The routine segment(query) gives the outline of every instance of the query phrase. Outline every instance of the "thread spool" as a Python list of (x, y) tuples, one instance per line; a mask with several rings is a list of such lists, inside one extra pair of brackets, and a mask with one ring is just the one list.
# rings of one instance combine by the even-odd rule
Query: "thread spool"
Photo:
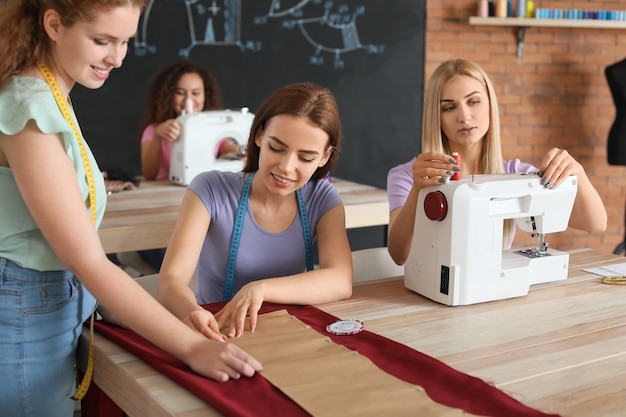
[(489, 15), (489, 4), (488, 0), (478, 0), (477, 7), (477, 16), (482, 17), (488, 17)]
[[(456, 161), (456, 165), (460, 167), (462, 162), (461, 155), (457, 152), (453, 152), (452, 155)], [(462, 178), (462, 172), (460, 171), (454, 171), (454, 174), (449, 178), (452, 180), (461, 180)]]
[(191, 98), (187, 98), (185, 101), (184, 111), (186, 114), (190, 114), (194, 112), (194, 104), (192, 99)]
[(526, 0), (518, 0), (517, 7), (517, 14), (516, 12), (517, 17), (524, 18), (526, 17)]
[[(533, 18), (535, 13), (535, 9), (534, 2), (533, 0), (527, 0), (526, 3), (526, 17), (529, 18)], [(523, 0), (519, 0), (521, 1)]]
[(507, 16), (507, 9), (508, 5), (507, 4), (507, 0), (497, 0), (495, 4), (495, 13), (496, 17), (506, 18)]

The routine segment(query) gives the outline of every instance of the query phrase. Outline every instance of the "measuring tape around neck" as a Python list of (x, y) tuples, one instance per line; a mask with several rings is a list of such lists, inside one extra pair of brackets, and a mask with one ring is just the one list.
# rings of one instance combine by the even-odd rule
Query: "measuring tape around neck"
[[(88, 185), (90, 210), (92, 223), (96, 226), (96, 198), (95, 181), (91, 164), (81, 135), (71, 115), (68, 107), (54, 76), (45, 64), (39, 63), (38, 68), (47, 84), (50, 88), (61, 113), (72, 129), (78, 143), (85, 170), (86, 179)], [(92, 307), (90, 330), (88, 362), (84, 375), (73, 397), (74, 401), (80, 401), (85, 395), (89, 387), (93, 373), (94, 328), (94, 313), (95, 309)]]
[[(234, 222), (227, 264), (225, 281), (223, 293), (223, 301), (228, 301), (232, 299), (236, 259), (237, 259), (245, 215), (247, 208), (253, 178), (255, 173), (253, 170), (245, 181), (241, 196), (240, 197)], [(303, 235), (305, 246), (306, 265), (307, 271), (314, 270), (312, 258), (312, 244), (310, 227), (306, 208), (301, 190), (299, 188), (296, 193), (299, 214), (303, 231)]]

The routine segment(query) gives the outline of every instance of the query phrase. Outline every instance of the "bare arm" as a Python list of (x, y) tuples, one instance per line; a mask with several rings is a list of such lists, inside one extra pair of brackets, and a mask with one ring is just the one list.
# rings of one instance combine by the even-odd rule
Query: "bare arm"
[(161, 146), (161, 140), (165, 140), (174, 141), (179, 139), (180, 133), (180, 125), (176, 119), (170, 119), (161, 123), (156, 126), (151, 140), (141, 142), (141, 164), (143, 176), (148, 180), (153, 180), (157, 177), (161, 164), (162, 157)]
[(460, 169), (451, 162), (451, 156), (434, 152), (428, 152), (419, 155), (413, 163), (413, 186), (404, 205), (393, 210), (390, 214), (388, 233), (388, 250), (392, 258), (397, 265), (403, 265), (408, 257), (413, 239), (415, 217), (419, 192), (424, 186), (434, 186), (441, 185), (444, 179), (451, 176), (455, 170)]
[(553, 148), (545, 155), (539, 168), (544, 171), (542, 181), (550, 183), (557, 187), (570, 175), (576, 175), (577, 179), (578, 190), (570, 218), (569, 225), (577, 229), (589, 232), (601, 232), (605, 230), (607, 226), (607, 214), (603, 203), (599, 195), (587, 176), (582, 165), (578, 162), (565, 150)]
[(0, 137), (0, 147), (12, 169), (17, 185), (30, 211), (48, 242), (64, 264), (109, 311), (136, 332), (185, 362), (197, 372), (220, 381), (245, 375), (252, 375), (261, 365), (242, 351), (230, 345), (208, 340), (186, 326), (172, 315), (147, 293), (128, 275), (107, 259), (78, 187), (75, 171), (58, 137), (53, 135), (43, 135), (31, 121), (21, 133), (13, 137)]
[(319, 221), (317, 227), (317, 239), (320, 265), (318, 269), (286, 277), (263, 280), (265, 288), (265, 301), (279, 303), (302, 304), (319, 304), (349, 298), (352, 292), (352, 280), (353, 276), (352, 257), (345, 227), (345, 211), (342, 203), (329, 210)]
[(158, 286), (158, 299), (164, 306), (180, 319), (209, 338), (218, 339), (222, 338), (217, 323), (213, 315), (197, 304), (196, 297), (189, 285), (196, 268), (206, 234), (210, 225), (210, 216), (201, 200), (193, 191), (187, 190), (184, 196), (179, 216), (168, 247), (159, 275)]
[(141, 164), (142, 174), (146, 180), (153, 180), (157, 177), (161, 161), (161, 146), (160, 139), (154, 137), (153, 140), (141, 143)]
[(403, 265), (408, 257), (413, 238), (415, 217), (417, 200), (419, 191), (413, 187), (404, 205), (394, 210), (390, 213), (388, 233), (388, 252), (397, 265)]
[(320, 264), (321, 268), (289, 276), (270, 278), (249, 283), (242, 288), (216, 317), (221, 325), (229, 325), (228, 336), (240, 335), (243, 331), (245, 317), (249, 314), (251, 330), (255, 328), (257, 320), (257, 314), (263, 301), (285, 304), (319, 304), (349, 298), (352, 292), (352, 257), (345, 227), (345, 213), (343, 205), (337, 205), (326, 213), (319, 221), (317, 227), (317, 234)]
[[(221, 325), (231, 325), (231, 336), (243, 333), (243, 323), (247, 314), (251, 315), (251, 326), (256, 326), (256, 315), (263, 301), (294, 304), (316, 304), (350, 297), (352, 288), (352, 264), (350, 248), (345, 227), (345, 214), (343, 205), (338, 205), (327, 212), (318, 223), (317, 233), (320, 263), (320, 269), (280, 278), (270, 278), (250, 283), (242, 288), (224, 310), (216, 315)], [(160, 272), (158, 296), (160, 301), (181, 320), (191, 323), (208, 337), (214, 336), (217, 329), (206, 330), (214, 324), (202, 307), (198, 306), (194, 293), (189, 289), (189, 284), (199, 258), (203, 242), (210, 223), (210, 217), (199, 197), (193, 191), (187, 191), (183, 200), (181, 211)]]

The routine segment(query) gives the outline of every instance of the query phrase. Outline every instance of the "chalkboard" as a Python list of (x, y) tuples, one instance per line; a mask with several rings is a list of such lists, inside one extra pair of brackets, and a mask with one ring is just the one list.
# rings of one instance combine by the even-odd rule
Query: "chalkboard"
[(76, 86), (71, 94), (83, 132), (102, 168), (121, 168), (132, 174), (140, 174), (139, 127), (151, 78), (158, 69), (184, 56), (209, 68), (219, 81), (227, 108), (249, 107), (252, 113), (266, 97), (279, 87), (293, 82), (310, 81), (331, 89), (337, 99), (342, 119), (344, 143), (334, 176), (386, 188), (386, 176), (390, 168), (409, 159), (419, 151), (423, 83), (425, 16), (425, 1), (400, 0), (151, 0), (141, 17), (136, 38), (132, 39), (122, 68), (113, 71), (104, 86), (96, 91)]

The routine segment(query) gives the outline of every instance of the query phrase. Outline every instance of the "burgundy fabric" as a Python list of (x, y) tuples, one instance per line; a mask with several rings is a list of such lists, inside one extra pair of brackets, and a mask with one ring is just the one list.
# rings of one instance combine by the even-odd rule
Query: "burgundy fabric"
[(116, 404), (92, 381), (85, 396), (81, 401), (81, 406), (80, 417), (124, 417), (124, 411)]
[[(365, 330), (358, 334), (347, 336), (327, 335), (335, 342), (356, 351), (367, 357), (381, 369), (407, 382), (422, 386), (431, 398), (439, 403), (477, 415), (496, 417), (540, 417), (555, 416), (528, 407), (491, 385), (482, 380), (457, 371), (440, 361), (396, 342)], [(129, 330), (98, 322), (95, 329), (171, 379), (175, 381), (225, 415), (245, 417), (272, 417), (276, 415), (305, 416), (309, 414), (260, 375), (219, 384), (194, 373), (183, 363), (133, 332)], [(265, 303), (260, 314), (285, 309), (303, 322), (310, 325), (322, 334), (328, 334), (324, 329), (338, 318), (312, 306), (277, 305)], [(221, 302), (203, 306), (209, 311), (218, 312), (225, 303)]]

